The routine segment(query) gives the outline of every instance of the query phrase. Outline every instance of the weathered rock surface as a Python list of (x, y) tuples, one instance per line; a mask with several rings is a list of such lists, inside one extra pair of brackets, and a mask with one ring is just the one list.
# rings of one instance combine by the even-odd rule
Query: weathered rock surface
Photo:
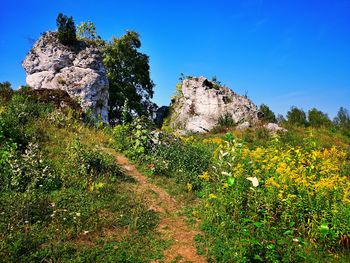
[(280, 127), (278, 124), (274, 123), (267, 123), (269, 124), (265, 124), (264, 127), (265, 129), (271, 133), (283, 132), (287, 132), (287, 129)]
[(100, 117), (104, 122), (108, 122), (108, 101), (109, 95), (108, 91), (109, 87), (105, 69), (102, 62), (102, 57), (97, 47), (88, 44), (84, 42), (79, 42), (73, 46), (66, 46), (59, 43), (55, 32), (47, 32), (35, 43), (32, 49), (26, 57), (22, 64), (27, 74), (26, 81), (28, 85), (34, 89), (58, 89), (66, 91), (71, 97), (76, 98), (84, 110), (91, 109), (93, 114)]
[(230, 115), (236, 124), (240, 124), (244, 123), (244, 126), (248, 126), (256, 123), (259, 119), (260, 113), (256, 105), (250, 100), (233, 92), (231, 89), (219, 85), (210, 81), (204, 77), (185, 79), (181, 87), (181, 93), (173, 101), (171, 107), (170, 125), (177, 130), (182, 130), (198, 132), (207, 132), (214, 128), (217, 124), (220, 117)]

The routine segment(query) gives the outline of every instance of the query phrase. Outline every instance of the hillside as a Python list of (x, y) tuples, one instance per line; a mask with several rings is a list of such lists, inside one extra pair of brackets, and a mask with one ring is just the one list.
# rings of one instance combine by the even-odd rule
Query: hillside
[[(60, 103), (53, 104), (34, 93), (30, 96), (28, 90), (2, 94), (0, 114), (1, 158), (1, 241), (0, 254), (5, 262), (40, 262), (44, 261), (77, 262), (95, 261), (120, 262), (179, 262), (190, 261), (194, 262), (266, 261), (302, 261), (312, 258), (319, 262), (348, 259), (350, 214), (349, 183), (349, 138), (336, 131), (325, 128), (304, 128), (288, 127), (288, 132), (272, 135), (261, 128), (227, 132), (181, 136), (175, 133), (154, 133), (150, 122), (144, 118), (137, 118), (129, 124), (119, 125), (112, 128), (88, 119), (81, 121), (80, 112)], [(137, 164), (142, 174), (121, 153)]]

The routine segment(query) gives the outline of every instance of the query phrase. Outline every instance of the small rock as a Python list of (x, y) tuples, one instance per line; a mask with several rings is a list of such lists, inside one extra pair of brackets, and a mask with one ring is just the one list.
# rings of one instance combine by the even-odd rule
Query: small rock
[(250, 127), (250, 123), (246, 121), (247, 122), (240, 123), (242, 124), (237, 125), (236, 129), (239, 130), (245, 130), (249, 128)]
[(272, 133), (281, 132), (287, 132), (287, 129), (280, 127), (278, 124), (274, 123), (267, 123), (269, 124), (265, 124), (264, 127), (267, 130)]

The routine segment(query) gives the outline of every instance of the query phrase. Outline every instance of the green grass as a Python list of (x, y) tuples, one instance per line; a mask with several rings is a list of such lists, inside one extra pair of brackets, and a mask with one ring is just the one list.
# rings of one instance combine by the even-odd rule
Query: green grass
[[(16, 99), (15, 107), (2, 109), (1, 115), (0, 136), (7, 136), (0, 144), (0, 175), (5, 177), (9, 183), (0, 187), (0, 257), (2, 262), (145, 262), (163, 259), (163, 250), (170, 244), (161, 238), (157, 230), (159, 219), (158, 213), (148, 208), (135, 190), (139, 186), (134, 179), (125, 175), (115, 163), (115, 159), (99, 149), (109, 144), (110, 136), (103, 130), (86, 126), (72, 116), (44, 106), (38, 108), (34, 116), (31, 112), (37, 104), (26, 100)], [(23, 112), (27, 122), (11, 122), (19, 112)], [(7, 143), (14, 143), (14, 149), (9, 152)], [(36, 148), (30, 152), (31, 147)]]

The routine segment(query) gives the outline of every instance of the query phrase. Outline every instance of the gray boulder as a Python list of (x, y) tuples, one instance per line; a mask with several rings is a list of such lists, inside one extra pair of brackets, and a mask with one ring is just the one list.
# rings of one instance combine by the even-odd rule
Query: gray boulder
[(36, 42), (31, 50), (23, 61), (22, 65), (27, 75), (26, 80), (27, 84), (34, 89), (58, 89), (66, 91), (69, 95), (77, 100), (84, 111), (91, 109), (94, 116), (99, 117), (105, 122), (108, 122), (108, 111), (109, 85), (105, 69), (102, 62), (102, 57), (97, 47), (81, 41), (77, 42), (74, 46), (66, 46), (59, 43), (55, 32), (47, 32)]
[(271, 133), (283, 132), (287, 132), (287, 129), (280, 127), (278, 124), (274, 123), (267, 123), (269, 124), (265, 124), (264, 127), (265, 129)]
[(230, 116), (236, 124), (244, 123), (245, 128), (255, 124), (259, 119), (259, 112), (257, 107), (252, 101), (247, 98), (234, 93), (231, 89), (224, 87), (213, 82), (204, 77), (197, 77), (195, 78), (190, 78), (183, 81), (178, 95), (173, 99), (170, 112), (170, 124), (173, 129), (198, 132), (207, 132), (214, 128), (218, 123), (219, 118), (225, 116)]

